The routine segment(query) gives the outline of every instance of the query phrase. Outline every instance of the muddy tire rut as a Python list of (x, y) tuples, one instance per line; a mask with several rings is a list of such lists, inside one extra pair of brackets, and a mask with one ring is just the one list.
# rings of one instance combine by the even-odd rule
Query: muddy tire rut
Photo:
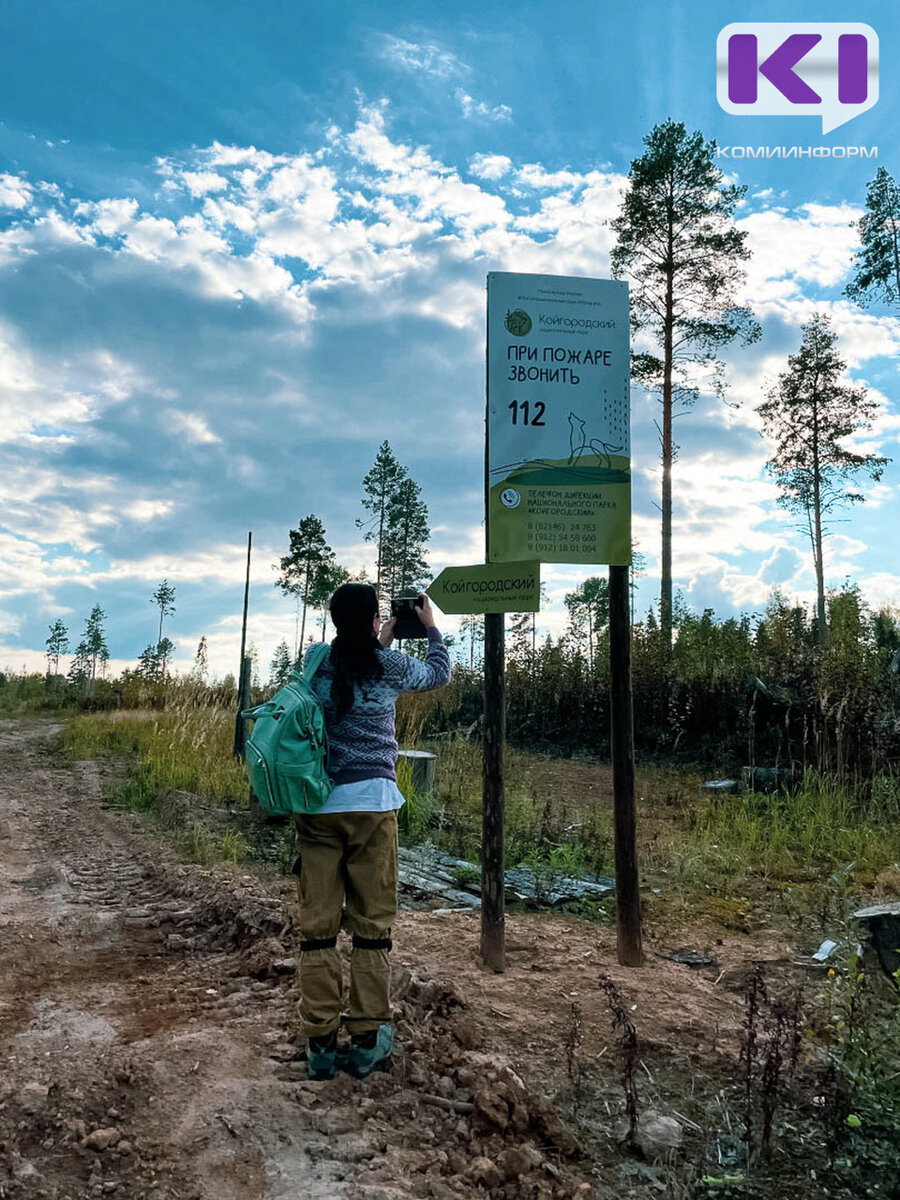
[(57, 753), (59, 726), (43, 720), (0, 720), (0, 1048), (7, 1068), (0, 1078), (0, 1200), (70, 1200), (107, 1195), (136, 1200), (239, 1200), (335, 1197), (550, 1197), (588, 1194), (589, 1186), (569, 1162), (565, 1132), (504, 1061), (486, 1052), (478, 1019), (452, 985), (401, 967), (394, 971), (400, 1051), (391, 1070), (359, 1083), (344, 1077), (310, 1084), (296, 1047), (292, 910), (288, 883), (230, 870), (186, 865), (139, 816), (103, 806), (101, 765), (64, 762)]

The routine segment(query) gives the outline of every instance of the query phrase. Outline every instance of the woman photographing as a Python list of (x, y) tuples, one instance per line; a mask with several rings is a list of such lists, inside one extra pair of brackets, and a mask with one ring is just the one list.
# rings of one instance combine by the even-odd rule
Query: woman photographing
[(338, 633), (310, 682), (323, 707), (328, 738), (328, 773), (335, 785), (326, 803), (314, 813), (296, 815), (300, 861), (300, 1013), (308, 1048), (310, 1078), (323, 1080), (334, 1076), (338, 1032), (342, 1018), (342, 968), (336, 940), (342, 922), (352, 935), (349, 993), (344, 1023), (351, 1037), (346, 1069), (361, 1079), (392, 1054), (393, 1036), (389, 996), (391, 929), (396, 910), (398, 825), (397, 810), (405, 803), (396, 781), (397, 744), (394, 721), (396, 697), (401, 693), (442, 688), (450, 679), (450, 661), (426, 596), (416, 601), (416, 611), (427, 631), (428, 647), (424, 662), (390, 648), (396, 619), (380, 622), (376, 589), (365, 583), (343, 584), (330, 599), (330, 615)]

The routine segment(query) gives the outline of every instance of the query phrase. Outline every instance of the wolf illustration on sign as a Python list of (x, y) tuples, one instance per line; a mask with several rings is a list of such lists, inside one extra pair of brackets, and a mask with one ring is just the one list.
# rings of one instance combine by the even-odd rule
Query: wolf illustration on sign
[(570, 454), (567, 465), (574, 466), (579, 460), (586, 448), (599, 459), (603, 460), (604, 464), (607, 468), (612, 466), (611, 455), (623, 452), (623, 445), (616, 446), (596, 438), (587, 439), (585, 428), (586, 422), (571, 411), (568, 418), (570, 429)]

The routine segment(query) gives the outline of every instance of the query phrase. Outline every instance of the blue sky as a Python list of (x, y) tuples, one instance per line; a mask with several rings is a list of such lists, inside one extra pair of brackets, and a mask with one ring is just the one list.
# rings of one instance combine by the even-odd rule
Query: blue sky
[[(879, 398), (879, 420), (863, 444), (896, 460), (830, 538), (825, 574), (833, 586), (850, 576), (876, 605), (899, 602), (893, 529), (900, 483), (900, 318), (883, 309), (858, 310), (843, 300), (866, 183), (880, 163), (897, 175), (897, 14), (890, 4), (796, 4), (791, 19), (867, 21), (880, 35), (880, 101), (827, 136), (816, 117), (733, 117), (717, 107), (715, 37), (731, 20), (784, 20), (780, 6), (703, 4), (342, 5), (164, 4), (138, 11), (92, 0), (83, 5), (7, 3), (0, 109), (0, 667), (40, 667), (48, 623), (62, 615), (76, 640), (93, 603), (104, 606), (113, 666), (132, 662), (157, 631), (149, 596), (164, 575), (176, 586), (176, 613), (167, 629), (185, 666), (206, 634), (216, 672), (236, 665), (246, 531), (255, 534), (250, 633), (265, 669), (279, 639), (294, 639), (293, 606), (274, 589), (272, 562), (286, 550), (288, 529), (310, 511), (320, 515), (340, 561), (355, 570), (373, 561), (356, 528), (362, 479), (384, 437), (423, 487), (433, 526), (432, 569), (482, 558), (483, 286), (490, 269), (608, 276), (609, 228), (629, 166), (653, 123), (673, 116), (724, 145), (878, 146), (878, 160), (734, 160), (721, 164), (749, 189), (739, 216), (753, 250), (745, 296), (763, 324), (764, 339), (749, 350), (726, 352), (732, 409), (707, 396), (680, 425), (681, 452), (675, 473), (674, 575), (690, 604), (726, 613), (760, 611), (772, 586), (808, 601), (814, 587), (808, 548), (776, 504), (754, 406), (799, 343), (799, 327), (816, 311), (830, 312), (853, 377)], [(649, 606), (658, 590), (659, 490), (656, 401), (636, 389), (632, 397), (635, 533), (649, 562), (638, 605)], [(547, 567), (547, 630), (561, 629), (561, 597), (592, 569)]]

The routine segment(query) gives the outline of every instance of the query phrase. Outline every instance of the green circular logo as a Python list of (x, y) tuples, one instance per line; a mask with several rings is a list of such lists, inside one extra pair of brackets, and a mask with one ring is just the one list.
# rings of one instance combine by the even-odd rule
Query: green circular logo
[(507, 329), (513, 336), (520, 337), (526, 336), (532, 330), (532, 321), (528, 313), (523, 310), (519, 309), (518, 310), (508, 311), (505, 318), (505, 325)]

